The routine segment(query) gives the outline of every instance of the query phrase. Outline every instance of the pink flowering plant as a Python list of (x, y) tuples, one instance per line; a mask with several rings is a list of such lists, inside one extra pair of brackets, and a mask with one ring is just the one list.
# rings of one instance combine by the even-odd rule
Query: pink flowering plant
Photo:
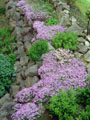
[(26, 16), (27, 20), (44, 20), (51, 17), (49, 15), (48, 16), (46, 12), (39, 11), (35, 11), (32, 6), (28, 5), (26, 1), (25, 0), (21, 0), (17, 2), (17, 6), (20, 7), (21, 7), (22, 10), (24, 15)]
[(38, 73), (40, 77), (41, 78), (39, 82), (35, 83), (32, 87), (26, 88), (22, 90), (18, 93), (17, 94), (15, 100), (17, 102), (21, 104), (17, 104), (15, 107), (16, 112), (12, 115), (12, 120), (24, 120), (24, 118), (28, 119), (29, 120), (33, 120), (37, 119), (37, 115), (39, 118), (40, 114), (40, 109), (39, 104), (45, 102), (45, 103), (49, 100), (48, 98), (53, 96), (57, 94), (59, 92), (60, 88), (66, 89), (66, 90), (72, 87), (75, 89), (79, 87), (83, 88), (84, 86), (85, 88), (86, 84), (85, 80), (88, 76), (84, 63), (81, 61), (80, 61), (74, 57), (73, 53), (68, 50), (62, 49), (57, 49), (59, 50), (51, 51), (48, 53), (43, 55), (42, 57), (43, 63), (39, 70), (38, 69)]
[(59, 24), (51, 26), (47, 26), (46, 27), (45, 22), (37, 21), (35, 21), (33, 25), (34, 30), (37, 31), (37, 35), (32, 39), (32, 43), (33, 42), (39, 39), (40, 40), (41, 39), (42, 40), (46, 40), (51, 41), (52, 37), (53, 37), (58, 33), (62, 33), (66, 31), (66, 30), (67, 29), (63, 28), (64, 27)]

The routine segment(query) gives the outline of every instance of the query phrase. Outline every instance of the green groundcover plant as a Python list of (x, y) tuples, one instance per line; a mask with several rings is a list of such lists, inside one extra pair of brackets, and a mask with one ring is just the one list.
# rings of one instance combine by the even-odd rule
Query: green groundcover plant
[(35, 61), (40, 61), (42, 54), (44, 54), (48, 52), (49, 52), (48, 42), (47, 41), (39, 40), (35, 42), (30, 49), (28, 53), (30, 58)]
[(55, 38), (54, 36), (52, 39), (52, 45), (57, 49), (58, 48), (62, 48), (69, 49), (73, 51), (77, 50), (78, 42), (77, 37), (78, 39), (78, 35), (73, 33), (73, 32), (68, 31), (63, 33), (58, 33)]
[(6, 12), (5, 8), (0, 7), (0, 15), (5, 14), (5, 10)]
[(0, 54), (0, 97), (1, 97), (8, 92), (10, 87), (12, 83), (15, 79), (14, 68), (14, 66), (11, 62), (11, 58), (3, 54)]
[(52, 19), (48, 19), (46, 20), (46, 24), (44, 25), (49, 26), (50, 26), (59, 24), (59, 20), (54, 18)]
[(61, 89), (58, 94), (58, 95), (55, 96), (50, 99), (50, 104), (45, 107), (50, 111), (50, 113), (54, 119), (55, 116), (59, 117), (58, 118), (58, 120), (90, 120), (90, 104), (83, 108), (84, 107), (77, 103), (77, 100), (79, 100), (81, 100), (79, 98), (77, 99), (76, 95), (77, 95), (77, 92), (75, 91), (71, 88), (70, 90), (66, 91)]

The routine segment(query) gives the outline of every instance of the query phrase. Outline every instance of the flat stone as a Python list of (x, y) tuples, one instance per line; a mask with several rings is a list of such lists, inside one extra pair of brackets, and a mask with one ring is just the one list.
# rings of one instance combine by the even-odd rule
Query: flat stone
[(38, 72), (38, 66), (37, 65), (33, 65), (27, 69), (25, 73), (25, 76), (32, 76), (30, 77), (34, 76), (37, 76)]
[(79, 37), (78, 40), (79, 42), (84, 43), (85, 43), (86, 40), (82, 37)]
[(85, 60), (88, 62), (90, 62), (90, 49), (84, 56)]
[(19, 86), (15, 85), (12, 85), (10, 90), (11, 92), (11, 96), (15, 97), (19, 90)]
[(69, 31), (79, 34), (79, 35), (82, 34), (83, 30), (78, 24), (74, 23), (71, 27), (68, 28)]
[(27, 77), (25, 81), (25, 87), (30, 87), (39, 81), (39, 78), (36, 76), (32, 77)]
[(90, 47), (90, 43), (87, 41), (85, 41), (85, 45), (89, 47)]
[(89, 36), (88, 34), (87, 39), (90, 43), (90, 35)]
[(17, 74), (16, 77), (16, 84), (19, 85), (20, 85), (20, 83), (22, 80), (21, 74)]
[(28, 41), (27, 40), (24, 44), (24, 46), (27, 52), (28, 50), (29, 52), (29, 50), (31, 47), (31, 43)]
[(30, 59), (26, 56), (24, 56), (20, 58), (20, 65), (23, 66), (27, 64), (29, 60)]
[(10, 9), (14, 7), (15, 5), (16, 7), (16, 3), (12, 1), (8, 2), (8, 3), (6, 7), (6, 9)]
[(17, 53), (18, 54), (20, 58), (26, 55), (24, 51), (24, 47), (22, 46), (18, 48)]
[(78, 51), (84, 54), (85, 53), (87, 52), (88, 48), (88, 47), (83, 44), (80, 44), (78, 47), (79, 50)]
[(55, 50), (55, 49), (48, 41), (48, 44), (49, 50)]
[(80, 52), (75, 52), (75, 54), (76, 58), (80, 59), (81, 58), (83, 54), (79, 53)]
[(7, 94), (3, 96), (0, 100), (0, 108), (3, 104), (4, 103), (11, 100), (10, 95), (11, 94)]

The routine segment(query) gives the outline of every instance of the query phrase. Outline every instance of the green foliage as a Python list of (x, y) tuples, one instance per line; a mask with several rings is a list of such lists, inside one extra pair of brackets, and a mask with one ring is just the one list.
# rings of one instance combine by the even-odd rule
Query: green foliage
[(61, 120), (74, 120), (74, 119), (78, 114), (79, 107), (77, 103), (76, 102), (75, 91), (72, 89), (68, 90), (70, 91), (65, 91), (61, 89), (57, 96), (55, 96), (50, 99), (50, 103), (47, 107), (53, 116), (58, 116), (58, 119)]
[(48, 43), (47, 41), (39, 40), (35, 42), (30, 49), (28, 53), (30, 58), (35, 61), (40, 61), (42, 54), (46, 54), (45, 53), (49, 52)]
[[(87, 102), (85, 99), (88, 99), (82, 96), (83, 94), (81, 96), (77, 97), (78, 96), (78, 92), (76, 89), (75, 91), (71, 88), (68, 90), (63, 90), (61, 89), (57, 95), (58, 96), (53, 96), (50, 100), (50, 104), (48, 105), (46, 105), (46, 107), (50, 112), (52, 116), (53, 117), (57, 116), (58, 118), (58, 120), (90, 120), (90, 101)], [(82, 106), (80, 100), (84, 102), (85, 102), (86, 106)], [(80, 97), (83, 99), (78, 98)], [(87, 97), (90, 98), (90, 96)]]
[(75, 120), (90, 120), (90, 105), (87, 105), (85, 109), (81, 111), (79, 117)]
[(50, 19), (46, 20), (46, 26), (48, 26), (57, 25), (59, 22), (59, 20), (54, 18), (52, 19)]
[(11, 31), (9, 27), (2, 29), (0, 29), (0, 53), (6, 54), (13, 53), (13, 51), (12, 42), (14, 45), (15, 37), (11, 37)]
[(68, 31), (63, 33), (59, 33), (55, 36), (57, 37), (52, 38), (52, 45), (56, 48), (62, 48), (69, 49), (73, 51), (77, 50), (78, 42), (77, 37), (78, 39), (78, 35)]
[(86, 11), (86, 15), (89, 20), (90, 20), (90, 8)]
[(5, 14), (5, 10), (6, 12), (5, 8), (1, 8), (0, 6), (0, 15)]
[(13, 81), (15, 80), (14, 67), (10, 62), (11, 60), (9, 57), (2, 54), (0, 54), (0, 97), (1, 97), (7, 92), (8, 92), (9, 89)]

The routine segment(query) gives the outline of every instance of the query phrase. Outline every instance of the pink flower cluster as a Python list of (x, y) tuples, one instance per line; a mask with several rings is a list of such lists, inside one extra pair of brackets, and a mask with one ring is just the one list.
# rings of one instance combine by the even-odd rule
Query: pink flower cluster
[(31, 5), (30, 7), (25, 1), (26, 0), (20, 0), (17, 4), (17, 6), (21, 7), (23, 11), (23, 12), (29, 21), (30, 20), (44, 20), (48, 18), (49, 18), (51, 17), (47, 15), (47, 13), (39, 11), (39, 12), (34, 11), (34, 10)]
[(12, 117), (13, 120), (36, 120), (40, 115), (41, 114), (37, 111), (39, 111), (39, 107), (38, 107), (33, 103), (28, 103), (24, 105), (20, 104), (17, 104), (14, 108), (16, 111), (17, 112), (13, 114)]
[[(39, 76), (40, 74), (41, 80), (35, 84), (31, 87), (30, 88), (26, 88), (19, 92), (16, 96), (15, 102), (16, 101), (22, 103), (20, 104), (15, 106), (16, 113), (13, 114), (12, 119), (15, 120), (23, 120), (24, 116), (25, 117), (29, 120), (33, 120), (35, 118), (36, 114), (38, 115), (39, 115), (38, 110), (38, 108), (36, 108), (37, 104), (38, 106), (40, 102), (44, 102), (48, 100), (48, 97), (51, 97), (58, 93), (58, 91), (61, 89), (59, 88), (68, 89), (71, 87), (72, 87), (75, 89), (80, 86), (81, 87), (87, 86), (86, 85), (85, 80), (88, 76), (84, 63), (76, 59), (71, 52), (63, 49), (59, 49), (59, 50), (52, 51), (42, 56), (43, 64), (38, 71)], [(32, 101), (33, 106), (31, 108), (30, 105), (32, 104), (28, 102)], [(60, 59), (58, 59), (58, 56), (60, 56)], [(65, 57), (65, 61), (64, 59)], [(33, 114), (34, 112), (35, 114)], [(25, 105), (22, 105), (23, 104)]]
[(67, 30), (60, 25), (61, 24), (50, 26), (46, 26), (44, 22), (39, 21), (35, 21), (33, 25), (34, 30), (38, 32), (37, 33), (36, 37), (32, 39), (32, 42), (34, 42), (34, 41), (39, 39), (43, 40), (47, 40), (51, 41), (52, 37), (54, 37), (56, 34), (61, 32), (61, 33), (66, 31)]

